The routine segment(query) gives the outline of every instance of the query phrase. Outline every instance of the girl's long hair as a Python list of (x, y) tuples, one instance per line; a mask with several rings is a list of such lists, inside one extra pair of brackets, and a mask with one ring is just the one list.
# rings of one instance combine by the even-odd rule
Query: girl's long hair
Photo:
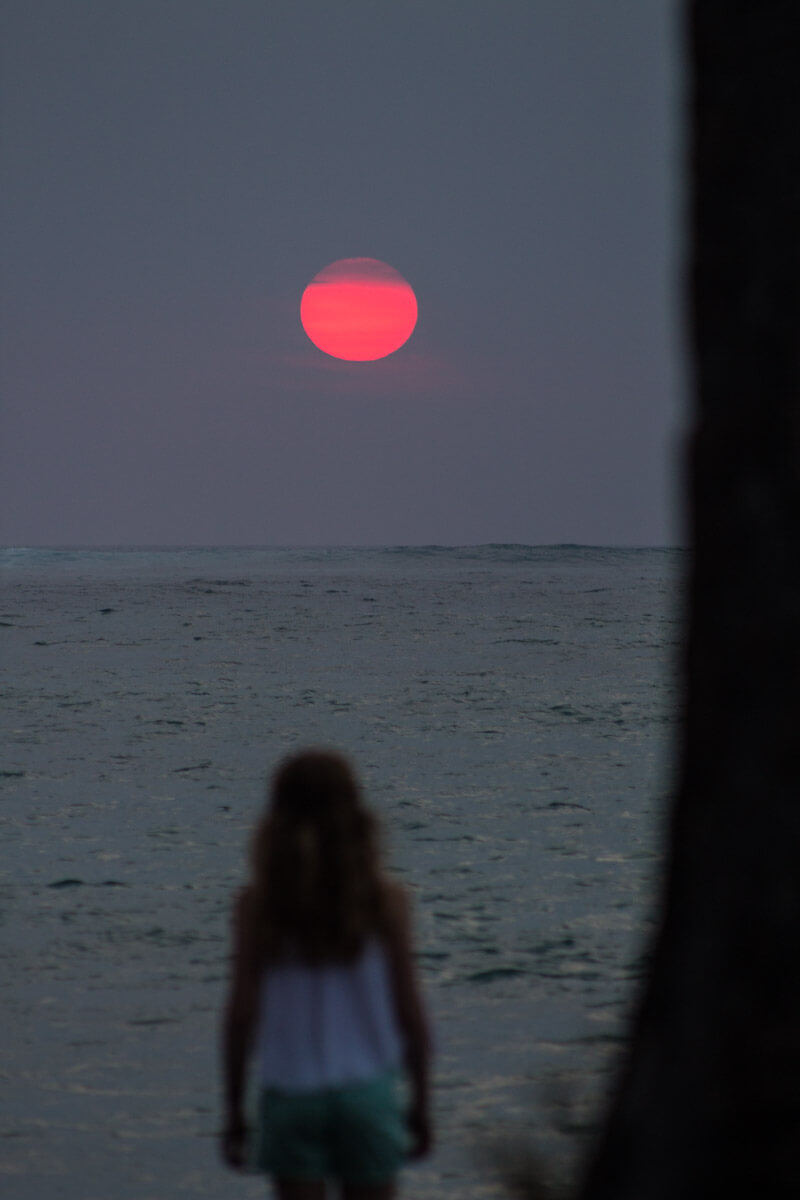
[(372, 933), (380, 935), (385, 923), (387, 887), (381, 863), (377, 820), (363, 802), (359, 781), (348, 761), (335, 751), (306, 750), (283, 760), (273, 776), (268, 807), (254, 834), (251, 852), (252, 880), (260, 944), (265, 962), (296, 955), (310, 963), (352, 961)]

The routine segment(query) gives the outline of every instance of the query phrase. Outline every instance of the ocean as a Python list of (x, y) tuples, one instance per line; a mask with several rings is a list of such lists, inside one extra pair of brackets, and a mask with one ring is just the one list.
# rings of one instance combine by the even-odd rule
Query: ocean
[(308, 745), (333, 745), (353, 756), (384, 826), (389, 864), (414, 893), (419, 964), (435, 1030), (436, 1152), (403, 1175), (402, 1194), (428, 1199), (503, 1194), (487, 1159), (498, 1138), (533, 1137), (555, 1156), (572, 1154), (592, 1126), (625, 1034), (625, 1019), (645, 965), (671, 780), (683, 551), (510, 545), (457, 548), (0, 550), (4, 699), (0, 865), (3, 1026), (0, 1183), (5, 1200), (248, 1199), (264, 1195), (263, 1179), (226, 1172), (219, 1160), (218, 1024), (226, 981), (231, 898), (244, 878), (248, 837), (273, 764), (286, 752)]

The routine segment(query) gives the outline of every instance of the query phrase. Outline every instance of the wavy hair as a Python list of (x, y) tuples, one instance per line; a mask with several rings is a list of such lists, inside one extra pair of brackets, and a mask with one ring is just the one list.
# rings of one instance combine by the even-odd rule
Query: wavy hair
[(252, 881), (260, 946), (266, 962), (297, 954), (311, 963), (353, 961), (370, 935), (383, 932), (387, 906), (387, 879), (382, 867), (378, 821), (365, 804), (357, 776), (346, 757), (326, 749), (309, 749), (291, 756), (280, 763), (272, 779), (267, 808), (254, 833), (251, 849)]

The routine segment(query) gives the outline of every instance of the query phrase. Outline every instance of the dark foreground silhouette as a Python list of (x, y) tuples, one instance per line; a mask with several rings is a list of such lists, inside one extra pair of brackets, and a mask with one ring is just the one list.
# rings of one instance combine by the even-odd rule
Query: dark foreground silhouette
[(632, 1025), (629, 1055), (581, 1192), (585, 1200), (709, 1200), (715, 1196), (800, 1196), (800, 690), (800, 15), (793, 0), (692, 0), (685, 9), (690, 75), (691, 255), (688, 299), (695, 415), (688, 460), (688, 524), (693, 549), (684, 666), (684, 717), (659, 933), (655, 941), (651, 975)]

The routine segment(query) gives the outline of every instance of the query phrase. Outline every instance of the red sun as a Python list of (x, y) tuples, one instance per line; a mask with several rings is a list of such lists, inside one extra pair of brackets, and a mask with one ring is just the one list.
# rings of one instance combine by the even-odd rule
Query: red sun
[(320, 350), (336, 358), (354, 361), (370, 361), (382, 358), (394, 352), (408, 340), (416, 325), (418, 310), (415, 294), (406, 280), (390, 266), (374, 258), (351, 258), (339, 260), (327, 266), (312, 279), (303, 293), (300, 309), (301, 322), (308, 337)]

